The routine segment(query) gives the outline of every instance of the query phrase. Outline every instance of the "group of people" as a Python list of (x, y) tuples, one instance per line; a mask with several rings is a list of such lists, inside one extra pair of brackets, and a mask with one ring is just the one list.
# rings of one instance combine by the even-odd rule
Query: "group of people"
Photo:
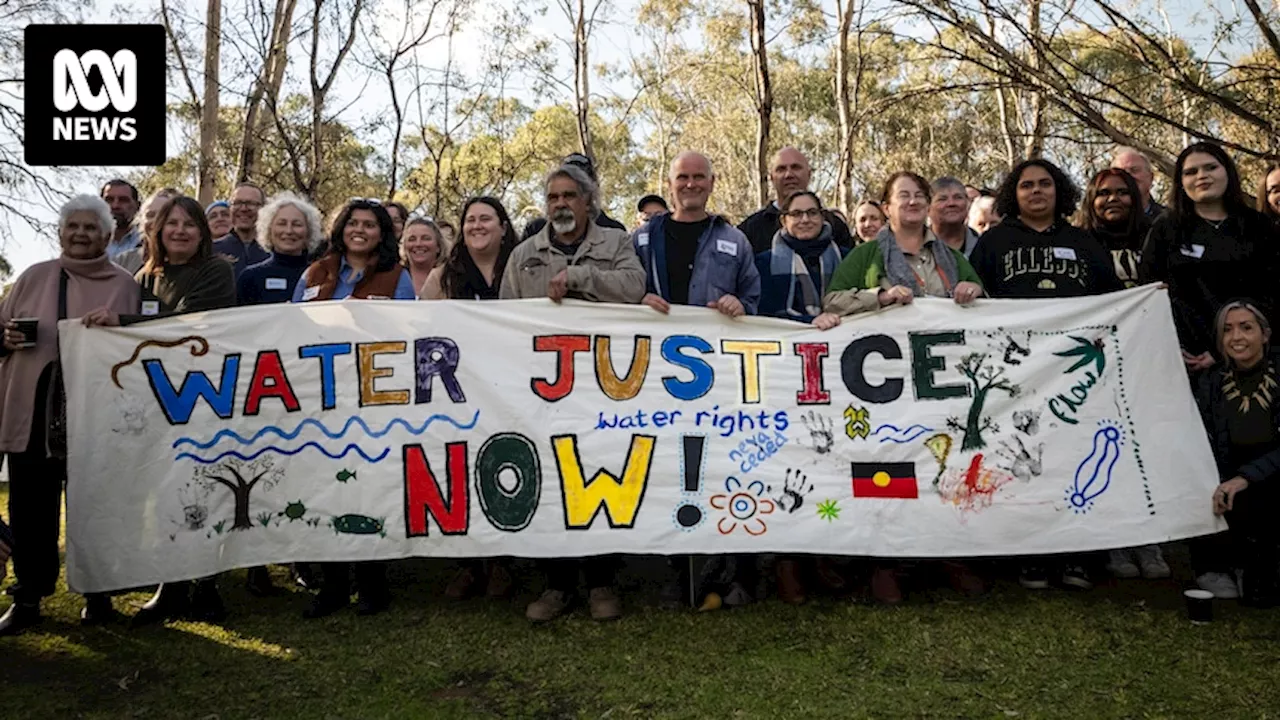
[[(529, 298), (641, 304), (666, 315), (674, 304), (710, 308), (729, 317), (767, 315), (831, 330), (849, 316), (932, 296), (967, 304), (981, 298), (1055, 298), (1100, 294), (1151, 281), (1167, 284), (1188, 378), (1195, 390), (1221, 476), (1211, 507), (1226, 518), (1231, 531), (1191, 543), (1196, 582), (1219, 597), (1269, 604), (1277, 600), (1277, 530), (1266, 518), (1276, 511), (1280, 460), (1280, 403), (1274, 402), (1279, 367), (1269, 345), (1280, 259), (1280, 166), (1266, 172), (1257, 210), (1247, 205), (1236, 166), (1219, 145), (1197, 142), (1181, 152), (1174, 168), (1167, 209), (1152, 198), (1153, 170), (1143, 154), (1124, 148), (1080, 190), (1061, 168), (1042, 158), (1020, 162), (992, 193), (951, 178), (926, 179), (907, 170), (890, 174), (878, 199), (857, 205), (852, 226), (810, 189), (810, 161), (794, 147), (778, 151), (770, 174), (777, 198), (736, 226), (707, 208), (717, 180), (711, 160), (698, 152), (682, 152), (670, 164), (666, 194), (645, 196), (636, 204), (639, 226), (631, 232), (604, 213), (595, 168), (588, 157), (573, 154), (544, 178), (545, 216), (519, 234), (501, 201), (477, 196), (463, 204), (457, 241), (450, 226), (377, 199), (353, 198), (336, 209), (326, 227), (316, 206), (288, 191), (269, 197), (251, 182), (237, 185), (230, 200), (205, 206), (171, 188), (142, 199), (131, 183), (113, 179), (96, 195), (74, 196), (59, 211), (60, 258), (27, 268), (0, 304), (0, 448), (9, 462), (15, 602), (0, 619), (0, 635), (11, 634), (40, 621), (40, 601), (53, 593), (59, 570), (59, 517), (66, 470), (65, 408), (57, 343), (57, 320), (80, 317), (85, 325), (113, 326), (240, 305), (354, 299), (484, 300)], [(544, 623), (571, 609), (584, 583), (589, 613), (597, 620), (618, 618), (623, 606), (615, 589), (616, 557), (539, 561), (546, 589), (525, 611), (530, 620)], [(319, 589), (304, 616), (320, 618), (348, 607), (354, 588), (361, 614), (379, 613), (391, 602), (384, 562), (323, 563), (318, 574), (299, 568), (300, 580)], [(182, 616), (216, 620), (225, 614), (215, 578), (164, 584), (133, 618), (135, 624)], [(769, 565), (782, 601), (803, 603), (809, 580), (838, 578), (848, 566), (841, 559), (786, 556)], [(505, 597), (514, 587), (507, 560), (463, 560), (444, 594), (459, 599), (480, 593)], [(1091, 587), (1088, 557), (1024, 558), (1019, 580), (1027, 588)], [(1170, 572), (1158, 546), (1111, 550), (1105, 566), (1118, 577), (1167, 577)], [(731, 603), (750, 601), (751, 557), (738, 557), (711, 588)], [(900, 602), (899, 563), (869, 559), (871, 594), (882, 603)], [(981, 594), (987, 580), (964, 562), (942, 564), (960, 592)], [(103, 623), (117, 617), (109, 595), (90, 595), (81, 614), (85, 624)], [(252, 568), (246, 582), (255, 594), (274, 590), (266, 568)], [(14, 319), (38, 318), (33, 334)]]

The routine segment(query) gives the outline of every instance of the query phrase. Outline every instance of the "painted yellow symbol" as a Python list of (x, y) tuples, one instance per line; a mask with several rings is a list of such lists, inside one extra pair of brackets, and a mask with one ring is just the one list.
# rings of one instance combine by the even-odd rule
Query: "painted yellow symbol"
[(891, 479), (890, 475), (886, 472), (880, 471), (874, 474), (872, 478), (873, 483), (878, 487), (884, 488), (889, 486)]
[(867, 438), (871, 430), (869, 419), (870, 419), (870, 412), (864, 407), (855, 408), (851, 403), (842, 414), (846, 421), (845, 432), (850, 439), (863, 438)]

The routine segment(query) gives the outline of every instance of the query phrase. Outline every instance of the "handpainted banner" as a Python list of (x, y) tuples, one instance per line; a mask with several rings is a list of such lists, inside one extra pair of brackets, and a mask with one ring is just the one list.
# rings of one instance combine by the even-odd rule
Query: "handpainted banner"
[(645, 307), (549, 302), (332, 302), (224, 310), (102, 331), (64, 322), (61, 337), (69, 404), (68, 575), (77, 591), (103, 591), (210, 575), (231, 568), (292, 561), (387, 559), (410, 556), (576, 556), (607, 553), (801, 552), (899, 557), (1038, 554), (1132, 546), (1209, 533), (1222, 528), (1209, 509), (1216, 468), (1182, 368), (1166, 293), (1150, 286), (1102, 297), (1041, 301), (980, 301), (969, 307), (932, 299), (851, 319), (828, 333), (772, 318), (727, 319), (709, 310), (677, 307), (666, 317)]

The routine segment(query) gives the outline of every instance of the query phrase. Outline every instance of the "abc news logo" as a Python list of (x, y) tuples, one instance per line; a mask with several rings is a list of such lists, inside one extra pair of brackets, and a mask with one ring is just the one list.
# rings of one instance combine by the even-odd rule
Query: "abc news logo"
[(25, 159), (28, 165), (159, 165), (165, 161), (165, 35), (161, 25), (31, 25), (25, 29)]

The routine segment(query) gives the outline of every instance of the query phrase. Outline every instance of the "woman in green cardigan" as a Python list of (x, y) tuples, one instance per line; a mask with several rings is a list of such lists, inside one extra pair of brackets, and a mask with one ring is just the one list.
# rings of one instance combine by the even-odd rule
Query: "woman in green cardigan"
[[(872, 241), (856, 247), (835, 270), (823, 300), (823, 312), (843, 316), (870, 311), (893, 304), (910, 304), (915, 297), (949, 297), (961, 304), (968, 304), (984, 293), (978, 275), (962, 253), (950, 248), (925, 226), (931, 195), (929, 183), (915, 173), (900, 171), (890, 176), (882, 195), (883, 206), (889, 222)], [(872, 596), (881, 603), (896, 604), (902, 600), (897, 574), (897, 563), (875, 560), (871, 583)], [(983, 581), (960, 562), (946, 561), (943, 565), (956, 589), (965, 595), (978, 595), (985, 590)]]
[(963, 254), (948, 247), (925, 226), (931, 197), (929, 184), (916, 173), (901, 171), (890, 176), (882, 195), (883, 206), (889, 221), (872, 242), (864, 243), (853, 250), (836, 269), (823, 302), (823, 311), (843, 316), (869, 311), (893, 304), (909, 304), (916, 297), (952, 297), (959, 304), (967, 304), (983, 294), (980, 279)]

